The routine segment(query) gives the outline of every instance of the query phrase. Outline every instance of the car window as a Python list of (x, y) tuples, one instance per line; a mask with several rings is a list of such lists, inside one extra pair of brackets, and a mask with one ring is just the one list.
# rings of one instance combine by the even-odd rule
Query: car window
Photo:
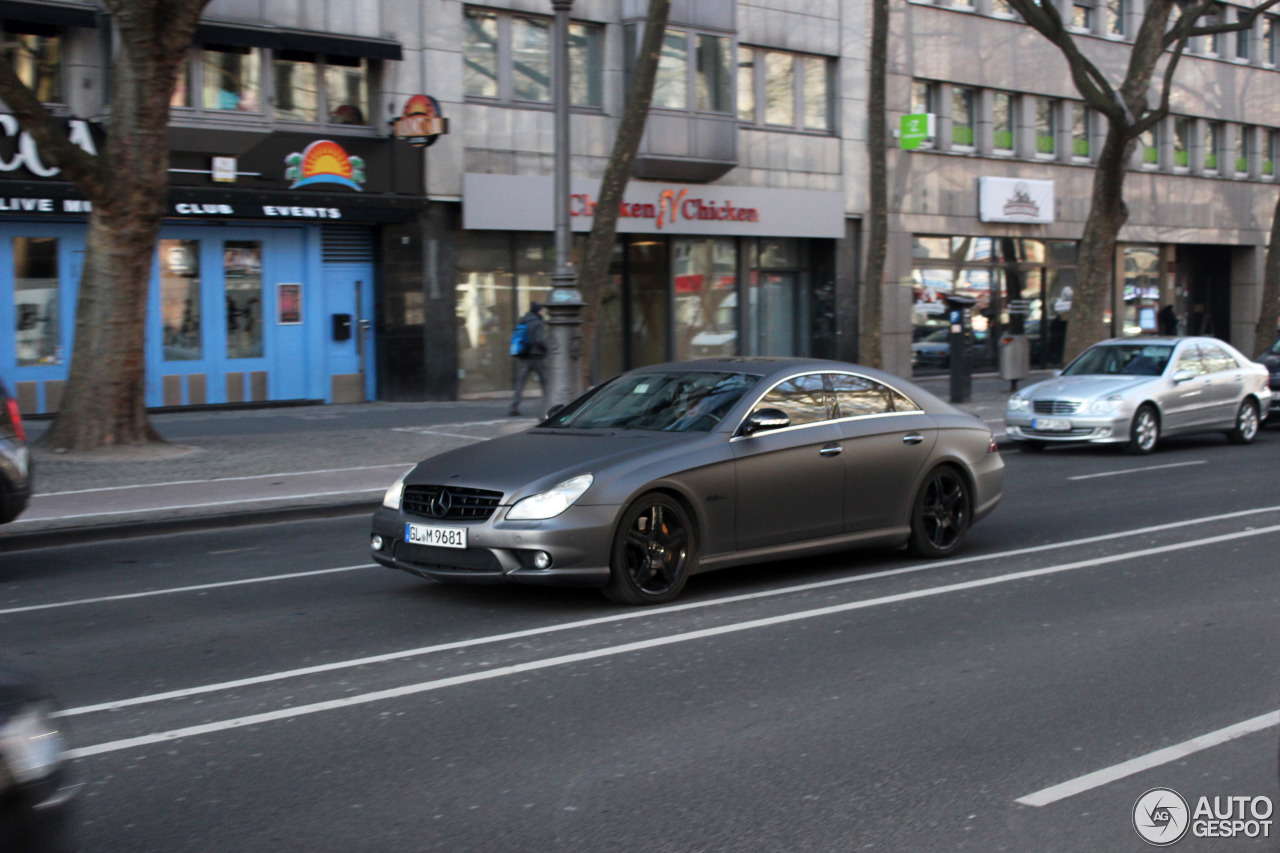
[(1207, 369), (1201, 357), (1199, 345), (1188, 344), (1180, 352), (1175, 367), (1175, 372), (1188, 371), (1197, 376), (1206, 374)]
[(1234, 369), (1240, 367), (1234, 357), (1220, 347), (1212, 344), (1200, 344), (1201, 350), (1208, 372), (1213, 373)]
[(781, 410), (789, 417), (792, 425), (798, 425), (814, 423), (829, 419), (827, 397), (822, 374), (807, 374), (783, 381), (768, 392), (753, 411), (769, 408)]
[(923, 410), (920, 406), (901, 392), (891, 388), (890, 387), (889, 391), (895, 412), (918, 412)]
[(886, 413), (893, 410), (893, 403), (890, 390), (885, 386), (867, 378), (850, 374), (833, 374), (831, 378), (837, 408), (835, 417), (844, 418)]
[(1164, 372), (1174, 347), (1167, 344), (1125, 343), (1099, 345), (1089, 348), (1063, 370), (1063, 375), (1108, 375), (1159, 376)]
[(714, 428), (731, 408), (760, 380), (759, 376), (724, 372), (671, 371), (622, 375), (584, 395), (542, 423), (542, 427), (589, 429), (597, 428), (678, 431), (708, 431)]

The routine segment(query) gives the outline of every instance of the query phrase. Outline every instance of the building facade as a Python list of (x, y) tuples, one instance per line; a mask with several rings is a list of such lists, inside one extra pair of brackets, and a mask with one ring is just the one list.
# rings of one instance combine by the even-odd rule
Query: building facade
[[(552, 8), (549, 0), (215, 0), (208, 8), (172, 104), (170, 210), (156, 254), (147, 331), (148, 404), (156, 407), (249, 402), (452, 399), (510, 391), (513, 367), (506, 342), (529, 302), (546, 300), (553, 264)], [(856, 359), (867, 187), (866, 92), (870, 7), (850, 0), (673, 0), (649, 119), (619, 220), (616, 249), (588, 361), (597, 379), (646, 363), (711, 355), (809, 355)], [(931, 115), (933, 132), (919, 147), (890, 152), (890, 231), (883, 341), (886, 367), (902, 376), (928, 366), (929, 338), (945, 335), (947, 295), (974, 299), (975, 357), (990, 360), (1003, 329), (1025, 327), (1037, 365), (1059, 362), (1103, 119), (1084, 108), (1055, 49), (997, 0), (894, 3), (889, 64), (889, 126), (905, 115)], [(1171, 308), (1179, 332), (1214, 334), (1247, 349), (1251, 344), (1276, 185), (1278, 20), (1265, 16), (1246, 33), (1198, 39), (1180, 67), (1171, 116), (1140, 145), (1125, 185), (1130, 217), (1114, 261), (1112, 310), (1098, 336), (1156, 330)], [(80, 195), (47, 166), (13, 119), (0, 114), (0, 271), (0, 331), (0, 371), (30, 413), (56, 411), (67, 369), (87, 206)], [(2, 46), (81, 147), (101, 150), (110, 105), (104, 87), (113, 47), (110, 21), (91, 0), (0, 4)], [(572, 222), (580, 252), (615, 135), (647, 8), (645, 0), (575, 0), (570, 29)], [(1059, 0), (1085, 51), (1110, 70), (1121, 69), (1142, 14), (1141, 0)], [(397, 139), (396, 118), (429, 101), (437, 136)]]

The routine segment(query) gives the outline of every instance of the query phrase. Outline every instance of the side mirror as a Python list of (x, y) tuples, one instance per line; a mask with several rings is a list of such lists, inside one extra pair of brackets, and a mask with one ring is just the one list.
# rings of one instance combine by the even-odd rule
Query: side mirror
[(743, 423), (740, 431), (743, 436), (750, 435), (758, 432), (783, 428), (789, 426), (791, 422), (788, 415), (780, 410), (773, 408), (764, 408), (751, 413)]
[(547, 411), (545, 417), (548, 419), (556, 415), (566, 407), (565, 404), (557, 404), (550, 407)]
[(1173, 374), (1172, 379), (1175, 384), (1181, 384), (1195, 378), (1196, 374), (1192, 370), (1183, 369), (1177, 371)]

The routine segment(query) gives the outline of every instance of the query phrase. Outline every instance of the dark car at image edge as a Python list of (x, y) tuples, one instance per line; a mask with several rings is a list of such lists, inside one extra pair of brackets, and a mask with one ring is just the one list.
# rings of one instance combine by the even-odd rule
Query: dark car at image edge
[(9, 394), (4, 384), (0, 381), (0, 523), (7, 523), (13, 520), (27, 507), (32, 491), (32, 465), (23, 422), (17, 400)]
[(68, 853), (75, 848), (70, 824), (72, 804), (80, 785), (71, 781), (65, 755), (65, 737), (56, 718), (56, 706), (49, 690), (30, 673), (0, 658), (0, 851), (7, 853)]

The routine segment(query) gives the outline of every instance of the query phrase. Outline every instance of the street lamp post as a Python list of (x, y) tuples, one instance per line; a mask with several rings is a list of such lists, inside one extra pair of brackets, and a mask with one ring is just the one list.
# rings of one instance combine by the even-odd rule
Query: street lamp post
[(568, 47), (569, 37), (569, 15), (573, 0), (551, 0), (555, 14), (553, 39), (554, 161), (555, 264), (551, 278), (552, 290), (548, 306), (548, 373), (549, 377), (548, 406), (568, 403), (580, 393), (581, 324), (583, 303), (572, 259), (572, 237), (569, 212), (570, 178), (570, 149), (569, 116), (570, 100)]

